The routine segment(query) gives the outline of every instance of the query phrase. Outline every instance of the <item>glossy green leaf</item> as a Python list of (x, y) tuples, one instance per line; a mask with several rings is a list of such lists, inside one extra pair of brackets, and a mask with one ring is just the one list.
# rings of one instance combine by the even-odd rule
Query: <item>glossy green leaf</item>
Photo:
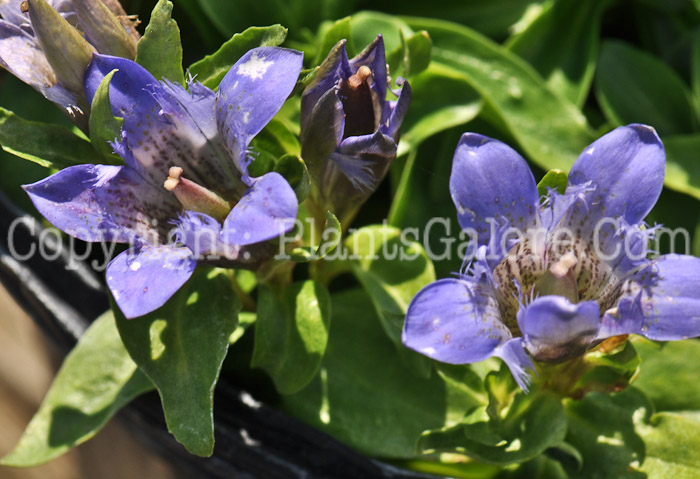
[(659, 59), (630, 45), (617, 41), (608, 41), (603, 44), (597, 68), (596, 85), (596, 95), (602, 110), (609, 122), (615, 126), (633, 123), (644, 123), (652, 126), (662, 135), (687, 133), (692, 132), (696, 121), (688, 89), (682, 79), (666, 64)]
[(236, 327), (240, 304), (235, 294), (227, 271), (216, 269), (200, 269), (165, 305), (154, 312), (128, 321), (115, 307), (119, 332), (128, 352), (139, 367), (154, 383), (160, 395), (168, 429), (191, 453), (201, 456), (210, 456), (214, 446), (213, 393), (229, 344), (229, 340)]
[(700, 360), (700, 341), (693, 340), (662, 343), (656, 343), (645, 340), (635, 341), (635, 347), (643, 360), (639, 375), (635, 381), (634, 386), (644, 392), (651, 400), (657, 410), (668, 410), (672, 411), (687, 410), (700, 410), (700, 383), (697, 379), (697, 365)]
[(667, 160), (665, 181), (665, 185), (673, 189), (690, 195), (696, 198), (700, 199), (700, 159), (697, 152), (700, 151), (700, 134), (668, 136), (662, 138), (666, 150)]
[(392, 74), (398, 70), (399, 64), (403, 59), (403, 44), (402, 37), (409, 38), (413, 36), (414, 32), (408, 25), (397, 17), (382, 13), (376, 12), (365, 11), (354, 14), (351, 18), (351, 28), (354, 45), (359, 52), (374, 40), (378, 34), (382, 35), (387, 56), (387, 63), (389, 63)]
[(259, 151), (263, 151), (268, 153), (277, 159), (285, 155), (300, 155), (301, 151), (299, 140), (286, 123), (277, 119), (272, 119), (265, 127), (255, 138), (252, 143), (252, 147)]
[(33, 162), (47, 168), (60, 169), (70, 166), (83, 163), (96, 163), (98, 156), (90, 144), (66, 128), (56, 125), (25, 120), (12, 112), (0, 107), (0, 145), (4, 151)]
[(510, 464), (525, 461), (536, 457), (549, 448), (560, 444), (566, 435), (567, 425), (566, 416), (560, 398), (546, 391), (527, 395), (519, 393), (504, 413), (502, 418), (495, 418), (487, 412), (487, 408), (478, 408), (466, 417), (464, 423), (453, 427), (424, 433), (419, 442), (419, 448), (427, 453), (440, 452), (452, 452), (463, 453), (482, 461), (498, 464)]
[(431, 59), (432, 41), (429, 35), (426, 31), (421, 31), (414, 34), (405, 40), (404, 74), (407, 78), (413, 76), (425, 70), (429, 66)]
[(333, 295), (333, 330), (320, 371), (308, 387), (296, 395), (282, 397), (282, 405), (291, 414), (328, 433), (361, 452), (375, 457), (394, 458), (411, 458), (419, 456), (415, 448), (415, 442), (424, 430), (437, 428), (460, 421), (468, 409), (480, 404), (480, 401), (460, 390), (451, 387), (435, 374), (429, 379), (419, 378), (407, 370), (396, 354), (395, 347), (380, 327), (371, 301), (363, 291), (353, 290)]
[(319, 238), (310, 238), (314, 246), (302, 247), (294, 248), (290, 254), (292, 261), (303, 262), (321, 259), (334, 251), (342, 238), (342, 228), (340, 223), (335, 215), (329, 211), (326, 211), (326, 218), (323, 229)]
[(111, 159), (116, 161), (120, 161), (119, 157), (113, 153), (113, 149), (109, 142), (119, 139), (122, 125), (123, 119), (114, 117), (110, 104), (109, 93), (109, 85), (114, 74), (118, 70), (112, 70), (101, 82), (93, 98), (91, 106), (91, 112), (89, 120), (89, 127), (90, 139), (93, 146), (105, 159)]
[(420, 289), (435, 280), (435, 272), (431, 261), (422, 246), (413, 238), (397, 228), (384, 225), (374, 225), (359, 229), (344, 241), (344, 252), (352, 263), (352, 271), (371, 298), (386, 334), (397, 347), (398, 353), (415, 371), (424, 376), (430, 375), (431, 366), (427, 358), (404, 347), (401, 341), (401, 336), (405, 315), (410, 302)]
[(617, 394), (590, 393), (581, 401), (567, 400), (566, 405), (568, 420), (568, 430), (566, 442), (578, 450), (583, 459), (582, 466), (567, 469), (571, 479), (588, 479), (593, 477), (601, 479), (643, 479), (644, 475), (636, 470), (645, 458), (645, 443), (636, 431), (636, 424), (640, 423), (651, 414), (653, 407), (647, 398), (640, 392), (632, 387)]
[(130, 358), (119, 336), (112, 313), (108, 312), (98, 318), (86, 331), (64, 361), (38, 411), (32, 419), (19, 442), (11, 452), (2, 459), (1, 463), (6, 466), (23, 467), (35, 466), (57, 457), (94, 436), (118, 410), (139, 395), (153, 389), (153, 385)]
[(214, 53), (206, 56), (189, 67), (189, 72), (200, 82), (210, 88), (215, 89), (228, 71), (243, 54), (254, 48), (262, 46), (279, 46), (284, 42), (288, 30), (280, 25), (273, 25), (268, 27), (251, 27), (240, 33), (235, 34)]
[(136, 62), (145, 68), (159, 80), (165, 79), (185, 85), (185, 81), (182, 63), (183, 53), (180, 37), (180, 31), (178, 26), (171, 16), (173, 5), (169, 0), (159, 0), (152, 12), (150, 20), (143, 37), (138, 41)]
[(413, 93), (410, 108), (402, 128), (402, 135), (399, 143), (398, 156), (405, 154), (412, 148), (416, 147), (427, 138), (439, 132), (456, 126), (465, 124), (475, 118), (482, 109), (482, 101), (479, 95), (464, 78), (453, 70), (434, 62), (429, 68), (411, 79), (410, 83)]
[(562, 170), (554, 169), (547, 172), (537, 186), (540, 197), (548, 195), (550, 190), (554, 190), (561, 194), (565, 191), (568, 179), (568, 174)]
[(282, 394), (293, 394), (304, 388), (317, 373), (327, 346), (330, 321), (330, 296), (326, 288), (319, 283), (309, 280), (295, 283), (286, 288), (279, 297), (269, 288), (260, 286), (257, 316), (255, 326), (255, 343), (251, 366), (264, 369), (272, 379), (278, 391)]
[(427, 30), (433, 41), (432, 57), (434, 62), (452, 69), (466, 81), (482, 96), (486, 107), (484, 113), (497, 126), (515, 138), (530, 159), (545, 169), (559, 168), (567, 171), (580, 153), (593, 139), (582, 113), (574, 105), (550, 90), (541, 77), (531, 66), (511, 52), (468, 28), (445, 21), (419, 18), (406, 18), (407, 25), (415, 30)]
[(334, 46), (340, 41), (346, 39), (345, 49), (349, 58), (352, 58), (355, 54), (355, 49), (352, 36), (351, 17), (346, 17), (322, 26), (319, 32), (320, 45), (315, 59), (313, 65), (319, 65), (329, 53)]
[(601, 19), (602, 14), (610, 1), (581, 2), (577, 0), (558, 0), (546, 9), (523, 31), (509, 40), (506, 46), (513, 52), (526, 60), (542, 75), (550, 88), (580, 107), (586, 100), (592, 81), (598, 53)]

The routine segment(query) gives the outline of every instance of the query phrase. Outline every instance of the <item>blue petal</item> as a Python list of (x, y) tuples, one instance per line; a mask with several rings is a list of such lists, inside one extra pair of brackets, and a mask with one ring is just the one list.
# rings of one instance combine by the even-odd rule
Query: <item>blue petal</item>
[(166, 237), (170, 219), (175, 218), (180, 207), (176, 200), (163, 189), (153, 187), (128, 167), (84, 164), (69, 167), (33, 184), (23, 186), (39, 212), (53, 225), (70, 235), (86, 241), (112, 241), (123, 242), (142, 241), (148, 243), (155, 243)]
[(260, 47), (251, 50), (238, 60), (222, 80), (217, 94), (216, 119), (219, 131), (231, 156), (241, 173), (247, 176), (247, 167), (250, 162), (247, 153), (248, 146), (253, 137), (258, 134), (280, 109), (296, 84), (302, 66), (303, 54), (297, 51), (274, 47)]
[(115, 148), (128, 165), (138, 171), (156, 186), (161, 187), (171, 166), (183, 167), (185, 177), (225, 197), (240, 195), (242, 184), (219, 137), (215, 116), (215, 93), (200, 84), (191, 84), (189, 93), (181, 86), (170, 82), (160, 83), (145, 69), (131, 60), (103, 55), (94, 55), (85, 77), (85, 88), (90, 102), (103, 78), (113, 70), (117, 69), (110, 83), (110, 101), (114, 115), (124, 118), (121, 143)]
[(201, 260), (206, 259), (210, 261), (215, 261), (222, 259), (233, 261), (238, 259), (241, 249), (238, 245), (225, 243), (222, 239), (222, 226), (217, 220), (206, 214), (194, 212), (185, 212), (179, 219), (176, 232), (178, 240), (183, 243), (193, 252), (194, 256)]
[(462, 364), (476, 362), (494, 355), (494, 351), (512, 337), (510, 332), (501, 321), (497, 302), (476, 283), (450, 278), (437, 281), (423, 288), (414, 298), (408, 307), (402, 338), (404, 345), (438, 361), (455, 364)]
[(136, 251), (132, 250), (123, 252), (111, 261), (107, 268), (106, 273), (107, 284), (117, 304), (125, 316), (130, 319), (150, 313), (165, 304), (170, 297), (188, 280), (194, 271), (197, 262), (188, 248), (168, 246), (145, 246)]
[[(504, 218), (508, 225), (524, 233), (528, 228), (536, 224), (539, 196), (534, 178), (525, 160), (510, 147), (499, 141), (474, 133), (465, 133), (461, 138), (454, 156), (450, 182), (450, 192), (458, 213), (458, 220), (463, 229), (472, 228), (477, 231), (479, 244), (486, 245), (492, 240), (489, 220), (501, 226)], [(495, 245), (500, 245), (502, 230), (496, 232)]]
[(526, 349), (536, 360), (545, 361), (563, 361), (583, 354), (593, 341), (598, 333), (600, 314), (597, 302), (589, 301), (574, 304), (564, 297), (558, 296), (543, 296), (536, 299), (531, 303), (520, 308), (516, 317), (523, 336), (523, 344)]
[(339, 168), (352, 184), (354, 188), (360, 191), (372, 191), (384, 177), (396, 155), (397, 146), (394, 140), (380, 131), (374, 133), (360, 136), (348, 137), (342, 141), (335, 152), (330, 156), (330, 160)]
[(502, 359), (509, 368), (515, 380), (522, 390), (527, 394), (532, 377), (528, 369), (535, 373), (535, 368), (530, 358), (523, 347), (522, 338), (514, 338), (496, 348), (494, 355)]
[(623, 293), (616, 308), (607, 311), (604, 315), (598, 337), (602, 339), (608, 337), (625, 334), (639, 334), (651, 339), (660, 341), (677, 340), (700, 336), (700, 258), (682, 255), (665, 255), (652, 262), (649, 266), (639, 272), (623, 286)]
[(6, 21), (0, 20), (0, 65), (21, 80), (42, 92), (55, 84), (57, 80), (54, 72), (43, 52), (34, 38), (17, 26)]
[(269, 173), (253, 180), (252, 186), (230, 212), (223, 225), (223, 241), (231, 245), (249, 245), (278, 237), (291, 230), (294, 226), (298, 210), (298, 203), (297, 198), (293, 190), (285, 179), (277, 173)]
[(585, 202), (575, 208), (571, 220), (575, 224), (581, 224), (585, 230), (591, 232), (602, 217), (614, 218), (620, 217), (633, 226), (643, 220), (655, 204), (663, 188), (665, 165), (665, 154), (663, 145), (653, 128), (643, 125), (633, 124), (628, 126), (620, 127), (605, 135), (591, 144), (579, 157), (571, 169), (568, 180), (569, 186), (588, 185), (592, 188), (585, 194)]
[[(311, 120), (312, 112), (323, 96), (328, 94), (329, 91), (334, 88), (342, 77), (342, 69), (341, 65), (348, 64), (347, 54), (345, 48), (346, 40), (341, 40), (334, 47), (320, 66), (313, 80), (304, 90), (301, 101), (301, 119), (300, 124), (302, 132), (307, 130)], [(340, 129), (340, 138), (342, 138), (342, 129)], [(342, 103), (340, 107), (342, 111)]]
[(408, 109), (412, 95), (412, 90), (409, 83), (407, 81), (403, 81), (401, 90), (397, 101), (388, 103), (386, 109), (389, 114), (389, 118), (386, 127), (382, 127), (383, 132), (398, 142), (400, 129)]

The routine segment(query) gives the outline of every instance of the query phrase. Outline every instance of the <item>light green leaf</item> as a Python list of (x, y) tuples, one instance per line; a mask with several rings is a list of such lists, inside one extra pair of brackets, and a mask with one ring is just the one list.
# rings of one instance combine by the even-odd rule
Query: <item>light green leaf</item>
[(432, 41), (429, 35), (426, 31), (421, 31), (414, 34), (405, 40), (405, 56), (404, 60), (405, 68), (403, 74), (408, 77), (415, 75), (425, 70), (429, 66), (431, 59)]
[(700, 199), (700, 154), (700, 134), (694, 134), (690, 135), (685, 135), (667, 136), (662, 139), (665, 147), (667, 158), (666, 168), (665, 185), (673, 189), (690, 195), (696, 198)]
[(352, 37), (351, 18), (345, 17), (334, 22), (325, 24), (319, 29), (319, 35), (320, 45), (313, 65), (319, 65), (325, 58), (334, 46), (341, 40), (346, 39), (345, 49), (349, 58), (352, 58), (355, 54), (355, 50)]
[(117, 310), (117, 327), (127, 350), (142, 371), (153, 381), (160, 395), (168, 429), (191, 453), (201, 456), (210, 456), (214, 446), (213, 393), (229, 344), (229, 340), (236, 327), (240, 304), (235, 294), (227, 271), (218, 269), (199, 269), (187, 283), (161, 308), (150, 314), (129, 321)]
[(330, 321), (330, 296), (326, 288), (319, 283), (309, 280), (295, 283), (286, 288), (279, 298), (268, 287), (260, 286), (257, 319), (255, 325), (255, 342), (251, 366), (264, 369), (272, 379), (278, 391), (282, 394), (293, 394), (304, 388), (317, 373), (327, 346)]
[(33, 162), (47, 168), (60, 169), (70, 166), (83, 163), (96, 163), (98, 156), (90, 144), (76, 135), (66, 128), (51, 124), (25, 120), (12, 112), (0, 107), (0, 144), (3, 150), (19, 157)]
[(288, 30), (280, 25), (273, 25), (268, 27), (251, 27), (240, 33), (235, 34), (214, 53), (192, 64), (189, 68), (190, 73), (200, 82), (211, 89), (215, 89), (236, 61), (248, 51), (254, 48), (262, 46), (279, 46), (284, 42)]
[(575, 0), (559, 0), (548, 7), (523, 31), (509, 40), (507, 46), (511, 51), (528, 61), (546, 80), (549, 87), (579, 107), (583, 105), (588, 95), (594, 72), (598, 53), (601, 18), (603, 12), (607, 7), (610, 1), (582, 2)]
[(527, 394), (520, 392), (505, 411), (502, 418), (487, 413), (487, 408), (479, 407), (466, 416), (463, 424), (440, 430), (429, 431), (423, 434), (419, 442), (419, 448), (426, 453), (442, 452), (463, 453), (482, 461), (497, 464), (509, 464), (521, 462), (535, 458), (547, 449), (563, 442), (567, 428), (567, 420), (560, 398), (551, 393), (543, 392)]
[(237, 342), (249, 328), (249, 327), (255, 323), (257, 316), (255, 313), (243, 311), (239, 313), (238, 318), (238, 323), (235, 329), (229, 338), (229, 344), (233, 344)]
[(90, 139), (93, 146), (105, 159), (111, 159), (116, 161), (120, 161), (119, 157), (113, 154), (113, 150), (109, 142), (120, 138), (121, 127), (123, 123), (123, 119), (114, 117), (110, 104), (109, 91), (109, 86), (114, 73), (118, 70), (114, 70), (106, 75), (100, 84), (93, 98), (91, 108), (91, 112), (89, 120), (89, 127)]
[(401, 336), (405, 315), (410, 302), (422, 287), (435, 280), (435, 273), (432, 263), (422, 246), (416, 241), (397, 228), (384, 225), (375, 225), (362, 228), (355, 232), (344, 241), (344, 252), (352, 263), (352, 271), (369, 295), (374, 305), (386, 334), (396, 346), (399, 354), (415, 371), (424, 376), (429, 375), (431, 369), (430, 360), (404, 347), (401, 341)]
[(414, 446), (423, 430), (437, 428), (460, 421), (468, 409), (480, 404), (479, 400), (460, 390), (451, 387), (435, 374), (429, 379), (417, 377), (407, 370), (396, 354), (395, 346), (381, 329), (371, 301), (363, 291), (353, 290), (333, 295), (333, 330), (319, 373), (301, 393), (281, 398), (283, 407), (293, 415), (330, 434), (363, 453), (385, 458), (412, 458), (420, 456)]
[(551, 188), (561, 194), (565, 191), (568, 179), (568, 174), (562, 170), (554, 169), (547, 172), (537, 186), (539, 195), (541, 197), (548, 195)]
[(641, 468), (641, 471), (647, 474), (648, 479), (694, 479), (700, 476), (700, 423), (697, 418), (692, 415), (665, 412), (653, 415), (649, 425), (639, 425), (638, 430), (646, 445), (646, 456)]
[(183, 53), (180, 37), (180, 31), (178, 26), (171, 16), (173, 5), (169, 0), (159, 0), (152, 12), (150, 21), (143, 36), (139, 41), (137, 47), (136, 62), (148, 70), (157, 80), (167, 79), (185, 86), (185, 79), (182, 65)]
[(411, 149), (415, 148), (427, 138), (439, 132), (456, 126), (465, 124), (475, 118), (481, 110), (483, 103), (479, 95), (464, 78), (453, 70), (434, 62), (429, 68), (411, 79), (410, 85), (413, 91), (411, 105), (402, 129), (402, 134), (399, 144), (398, 156), (405, 154)]
[(582, 113), (574, 105), (550, 90), (541, 77), (531, 66), (511, 52), (472, 30), (450, 22), (420, 18), (405, 18), (407, 25), (416, 30), (427, 30), (433, 41), (432, 57), (434, 62), (452, 69), (466, 81), (481, 95), (485, 103), (484, 115), (500, 128), (514, 137), (526, 153), (535, 163), (548, 170), (555, 168), (568, 170), (580, 153), (593, 139)]
[(693, 131), (696, 121), (688, 89), (683, 80), (666, 63), (643, 51), (619, 41), (606, 41), (602, 47), (598, 65), (596, 80), (596, 95), (602, 110), (609, 122), (615, 126), (633, 123), (644, 123), (652, 126), (662, 135), (689, 133)]
[(34, 416), (16, 447), (0, 461), (5, 466), (26, 467), (41, 464), (57, 457), (94, 436), (118, 410), (139, 395), (153, 389), (153, 385), (130, 358), (119, 336), (112, 313), (108, 312), (98, 318), (86, 331), (64, 361), (38, 411)]

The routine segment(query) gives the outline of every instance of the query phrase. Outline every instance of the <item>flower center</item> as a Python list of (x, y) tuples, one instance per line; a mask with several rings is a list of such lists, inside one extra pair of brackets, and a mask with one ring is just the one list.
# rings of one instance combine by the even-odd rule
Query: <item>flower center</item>
[(351, 76), (346, 80), (341, 81), (339, 89), (339, 96), (343, 105), (343, 110), (345, 114), (345, 126), (343, 135), (343, 139), (348, 137), (364, 135), (373, 133), (376, 128), (375, 109), (373, 95), (368, 80), (372, 79), (372, 72), (370, 68), (366, 66), (361, 66), (356, 73)]
[(230, 204), (215, 193), (204, 187), (186, 178), (182, 177), (183, 169), (174, 165), (169, 170), (168, 176), (164, 183), (164, 188), (174, 194), (185, 210), (198, 212), (206, 214), (216, 219), (221, 222), (227, 217), (232, 208)]
[(602, 312), (615, 305), (620, 294), (621, 282), (613, 273), (612, 268), (600, 259), (587, 242), (579, 238), (569, 237), (553, 234), (540, 244), (531, 236), (526, 237), (512, 248), (494, 269), (493, 275), (499, 307), (503, 321), (516, 337), (521, 334), (516, 317), (521, 301), (527, 301), (532, 297), (554, 295), (565, 297), (572, 303), (591, 300), (597, 301)]

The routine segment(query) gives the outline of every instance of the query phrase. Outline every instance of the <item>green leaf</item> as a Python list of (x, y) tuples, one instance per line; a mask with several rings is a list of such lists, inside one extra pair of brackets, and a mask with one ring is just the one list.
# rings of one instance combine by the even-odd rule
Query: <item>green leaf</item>
[(685, 133), (692, 132), (696, 122), (689, 91), (683, 80), (664, 62), (643, 51), (619, 41), (606, 41), (602, 47), (598, 65), (596, 81), (596, 95), (602, 110), (609, 122), (615, 126), (633, 123), (644, 123), (652, 126), (662, 135)]
[(562, 170), (554, 169), (547, 172), (537, 186), (539, 195), (541, 197), (548, 195), (551, 188), (561, 194), (565, 191), (568, 179), (568, 174)]
[(547, 170), (557, 168), (568, 170), (580, 153), (593, 139), (582, 113), (574, 105), (550, 90), (541, 77), (531, 66), (511, 52), (468, 28), (445, 21), (420, 18), (405, 18), (407, 25), (416, 30), (427, 30), (433, 40), (432, 61), (453, 70), (472, 86), (483, 98), (486, 108), (484, 113), (495, 125), (515, 138), (529, 157), (537, 164)]
[(575, 0), (559, 0), (544, 11), (523, 31), (509, 40), (506, 46), (513, 52), (528, 61), (546, 80), (549, 87), (579, 107), (583, 105), (588, 95), (594, 73), (599, 44), (601, 15), (611, 1), (582, 2)]
[(330, 296), (326, 288), (319, 283), (308, 280), (295, 283), (286, 288), (279, 298), (269, 288), (262, 286), (259, 291), (259, 300), (255, 330), (255, 341), (251, 367), (258, 367), (264, 369), (272, 379), (278, 391), (282, 394), (293, 394), (304, 388), (317, 373), (327, 346), (330, 321)]
[(308, 171), (302, 158), (297, 155), (289, 154), (281, 157), (274, 167), (273, 171), (284, 177), (295, 192), (298, 202), (302, 202), (308, 197), (310, 190), (310, 181)]
[(214, 53), (192, 64), (189, 68), (190, 73), (200, 82), (211, 89), (215, 89), (236, 61), (248, 51), (254, 48), (262, 46), (279, 46), (284, 42), (288, 30), (280, 25), (273, 25), (268, 27), (251, 27), (240, 33), (235, 34)]
[(645, 450), (644, 442), (637, 432), (635, 425), (651, 414), (653, 407), (647, 398), (639, 391), (634, 388), (630, 388), (618, 394), (604, 394), (593, 392), (580, 401), (567, 400), (565, 404), (568, 418), (568, 430), (566, 442), (579, 451), (583, 459), (581, 468), (575, 467), (568, 470), (571, 479), (587, 479), (595, 477), (601, 479), (641, 479), (645, 477), (635, 469), (644, 460)]
[(233, 289), (227, 271), (218, 269), (198, 269), (189, 281), (162, 307), (150, 314), (131, 320), (126, 319), (116, 307), (117, 327), (128, 352), (139, 367), (154, 383), (160, 395), (168, 429), (191, 453), (201, 456), (210, 456), (214, 446), (213, 393), (229, 344), (229, 340), (236, 327), (240, 304)]
[(411, 79), (410, 84), (413, 92), (411, 105), (402, 129), (402, 134), (399, 144), (398, 156), (405, 154), (412, 148), (416, 147), (426, 139), (439, 132), (468, 122), (475, 118), (481, 110), (483, 103), (479, 95), (462, 76), (452, 70), (434, 62), (428, 69)]
[(107, 312), (98, 318), (86, 331), (64, 361), (38, 411), (34, 416), (14, 450), (4, 457), (1, 462), (4, 466), (23, 467), (36, 466), (57, 457), (94, 436), (118, 410), (139, 395), (153, 389), (153, 385), (130, 358), (120, 339), (112, 312)]
[(429, 379), (417, 377), (407, 370), (397, 355), (395, 347), (382, 330), (370, 299), (359, 289), (335, 294), (332, 299), (333, 330), (319, 373), (307, 387), (297, 394), (281, 398), (283, 407), (294, 416), (334, 436), (360, 452), (376, 457), (391, 458), (413, 458), (419, 456), (414, 443), (424, 430), (437, 428), (460, 421), (468, 409), (481, 404), (479, 400), (462, 391), (451, 387), (435, 374)]
[(171, 16), (173, 5), (169, 0), (159, 0), (152, 12), (150, 20), (143, 37), (138, 42), (137, 49), (136, 62), (148, 70), (157, 80), (167, 79), (185, 86), (185, 81), (182, 63), (183, 57), (183, 52), (180, 37), (180, 31), (178, 26)]
[(700, 199), (700, 162), (698, 158), (698, 151), (700, 151), (700, 134), (667, 136), (662, 139), (666, 150), (667, 159), (666, 168), (665, 185), (673, 189), (690, 195), (696, 198)]
[(682, 410), (700, 410), (700, 383), (697, 379), (697, 365), (700, 360), (700, 341), (693, 340), (662, 343), (656, 343), (645, 340), (635, 341), (635, 347), (642, 359), (642, 364), (639, 375), (633, 385), (646, 394), (654, 404), (657, 410), (675, 411)]
[(229, 338), (229, 345), (233, 344), (237, 342), (249, 328), (252, 325), (256, 322), (257, 317), (256, 313), (241, 311), (238, 316), (238, 323), (235, 329)]
[[(320, 238), (312, 238), (312, 242), (315, 246), (299, 247), (293, 249), (290, 254), (292, 261), (301, 262), (305, 262), (317, 260), (323, 258), (335, 250), (342, 237), (342, 228), (340, 223), (335, 215), (327, 210), (323, 231)], [(313, 241), (317, 239), (321, 242)]]
[(641, 471), (647, 474), (648, 479), (694, 479), (700, 476), (700, 425), (698, 418), (688, 414), (670, 413), (659, 413), (652, 417), (649, 426), (644, 425), (637, 428), (644, 441), (646, 448), (646, 456), (641, 468)]
[(121, 128), (124, 120), (113, 116), (109, 96), (109, 86), (114, 73), (118, 70), (114, 70), (107, 74), (97, 89), (92, 101), (89, 125), (90, 140), (94, 148), (106, 159), (121, 161), (119, 157), (114, 154), (111, 146), (108, 142), (120, 138)]
[(422, 287), (435, 280), (435, 272), (431, 261), (422, 246), (408, 235), (397, 228), (384, 225), (374, 225), (359, 229), (344, 241), (344, 252), (352, 262), (352, 271), (371, 298), (386, 333), (397, 348), (399, 354), (411, 368), (423, 376), (429, 375), (431, 370), (430, 361), (423, 356), (404, 347), (401, 340), (404, 318), (410, 302)]
[(255, 138), (252, 143), (252, 147), (257, 151), (262, 151), (277, 159), (285, 155), (300, 155), (301, 149), (298, 138), (283, 121), (273, 118)]
[(426, 453), (445, 452), (462, 453), (485, 462), (504, 465), (525, 461), (536, 457), (549, 448), (562, 443), (566, 434), (567, 426), (566, 416), (560, 398), (550, 393), (544, 392), (527, 394), (520, 392), (500, 418), (487, 414), (486, 408), (478, 408), (466, 417), (463, 424), (440, 430), (429, 431), (423, 434), (419, 442), (419, 448)]
[(315, 59), (312, 65), (319, 65), (338, 42), (344, 39), (347, 40), (345, 46), (348, 57), (351, 58), (355, 55), (355, 50), (352, 37), (351, 18), (345, 17), (334, 22), (323, 25), (319, 31), (319, 41), (320, 46)]
[(25, 120), (12, 112), (0, 107), (0, 144), (3, 150), (19, 157), (33, 162), (47, 168), (60, 169), (77, 164), (88, 163), (95, 163), (97, 159), (97, 154), (90, 144), (76, 135), (66, 128), (51, 124)]
[(409, 37), (405, 42), (405, 49), (406, 51), (404, 59), (405, 68), (403, 74), (408, 77), (415, 75), (427, 69), (430, 63), (431, 59), (432, 41), (427, 31), (420, 31)]

